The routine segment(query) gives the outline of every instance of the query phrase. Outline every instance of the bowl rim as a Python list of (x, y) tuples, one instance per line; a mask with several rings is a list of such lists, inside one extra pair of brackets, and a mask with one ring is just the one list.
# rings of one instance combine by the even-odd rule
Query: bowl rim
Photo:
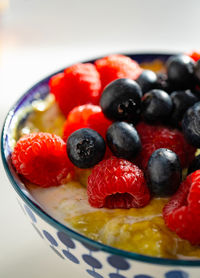
[[(194, 267), (200, 266), (200, 260), (173, 259), (163, 258), (149, 256), (127, 251), (110, 246), (104, 244), (91, 239), (68, 227), (58, 221), (51, 216), (40, 207), (30, 198), (22, 191), (16, 180), (13, 176), (12, 172), (8, 163), (8, 159), (6, 155), (4, 147), (7, 134), (7, 130), (13, 118), (15, 109), (31, 91), (42, 83), (49, 80), (52, 76), (63, 71), (65, 69), (61, 69), (47, 76), (29, 88), (15, 103), (9, 110), (7, 114), (2, 128), (1, 139), (1, 155), (5, 171), (14, 189), (22, 200), (40, 217), (46, 222), (58, 230), (66, 233), (73, 238), (77, 240), (90, 245), (98, 249), (111, 254), (138, 261), (142, 263), (151, 263), (159, 265), (178, 266), (183, 266)], [(126, 53), (124, 55), (131, 56), (161, 56), (165, 57), (177, 54), (173, 52), (135, 52), (130, 54)], [(92, 62), (103, 57), (96, 57), (91, 60), (81, 61), (83, 63)]]

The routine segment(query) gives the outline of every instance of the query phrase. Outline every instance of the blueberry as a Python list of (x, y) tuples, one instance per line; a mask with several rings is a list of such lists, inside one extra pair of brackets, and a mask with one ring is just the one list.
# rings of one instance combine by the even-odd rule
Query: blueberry
[(172, 125), (177, 126), (179, 126), (180, 121), (181, 121), (184, 114), (189, 107), (195, 104), (198, 100), (198, 98), (189, 90), (185, 90), (187, 91), (175, 91), (171, 94), (171, 98), (173, 103), (173, 109), (170, 120)]
[(188, 169), (188, 175), (194, 172), (195, 172), (195, 171), (200, 169), (200, 155), (198, 155), (198, 157), (197, 155), (191, 163)]
[(200, 101), (200, 87), (198, 86), (196, 86), (192, 91), (192, 92)]
[(112, 120), (122, 120), (134, 122), (138, 117), (140, 113), (141, 105), (141, 100), (142, 92), (140, 86), (134, 81), (130, 79), (122, 78), (123, 79), (118, 79), (114, 81), (107, 85), (102, 94), (101, 98), (100, 103), (102, 110), (106, 117)]
[(69, 137), (67, 141), (67, 151), (69, 158), (73, 164), (80, 168), (90, 168), (92, 167), (103, 159), (105, 153), (106, 147), (105, 142), (101, 135), (95, 131), (91, 129), (87, 128), (82, 128), (72, 133)]
[(155, 88), (158, 89), (164, 90), (165, 92), (170, 93), (171, 93), (172, 90), (173, 92), (173, 89), (170, 83), (169, 83), (167, 75), (164, 73), (158, 73), (157, 76), (157, 83)]
[(182, 127), (184, 135), (189, 143), (194, 146), (198, 148), (200, 147), (200, 102), (198, 102), (188, 109), (184, 115), (182, 122)]
[(182, 174), (182, 170), (181, 168), (179, 159), (177, 155), (172, 151), (168, 149), (162, 148), (161, 148), (154, 151), (149, 160), (145, 174), (147, 179), (147, 183), (151, 192), (154, 196), (163, 197), (165, 197), (173, 195), (177, 190), (181, 182)]
[(138, 153), (141, 149), (141, 142), (138, 134), (135, 128), (131, 125), (125, 122), (115, 122), (108, 128), (106, 136), (107, 142), (108, 145), (111, 150), (115, 156), (123, 158), (129, 160), (133, 159)]
[(195, 73), (194, 73), (196, 80), (198, 83), (199, 85), (200, 83), (200, 60), (198, 60), (195, 65)]
[(189, 56), (185, 55), (174, 55), (176, 56), (171, 56), (168, 60), (166, 65), (167, 69), (168, 80), (176, 90), (183, 90), (192, 88), (194, 85), (194, 79), (195, 81), (194, 74), (194, 61)]
[(163, 120), (168, 119), (171, 113), (173, 105), (170, 97), (166, 92), (162, 90), (155, 89), (143, 95), (142, 104), (142, 110), (145, 121), (153, 123), (154, 122)]
[(144, 70), (140, 75), (136, 81), (140, 86), (142, 90), (143, 94), (151, 90), (156, 88), (157, 84), (157, 76), (153, 71), (149, 70)]

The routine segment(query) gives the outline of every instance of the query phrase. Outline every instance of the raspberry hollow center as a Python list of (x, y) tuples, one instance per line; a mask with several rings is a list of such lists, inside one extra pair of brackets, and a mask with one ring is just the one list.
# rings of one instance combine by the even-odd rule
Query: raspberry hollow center
[(112, 209), (117, 208), (129, 208), (133, 207), (132, 202), (133, 204), (134, 199), (132, 195), (128, 193), (117, 193), (110, 195), (105, 198), (105, 200), (104, 207)]

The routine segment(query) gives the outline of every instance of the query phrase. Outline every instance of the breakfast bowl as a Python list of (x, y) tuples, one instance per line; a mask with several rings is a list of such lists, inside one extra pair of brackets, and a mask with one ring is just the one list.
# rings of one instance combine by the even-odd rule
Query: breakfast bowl
[[(100, 278), (104, 278), (108, 277), (113, 278), (199, 278), (200, 264), (200, 259), (178, 259), (162, 258), (144, 255), (119, 249), (91, 239), (62, 223), (50, 215), (40, 203), (34, 197), (26, 186), (24, 180), (17, 173), (12, 164), (11, 155), (13, 148), (13, 132), (26, 118), (30, 111), (32, 104), (45, 98), (49, 93), (49, 81), (52, 76), (63, 71), (63, 69), (40, 81), (27, 91), (14, 105), (10, 110), (5, 120), (2, 133), (1, 142), (1, 151), (4, 167), (10, 182), (17, 194), (17, 200), (23, 212), (41, 239), (45, 241), (53, 252), (62, 259), (66, 261), (66, 267), (76, 267), (80, 273), (85, 273), (89, 277)], [(127, 55), (136, 61), (141, 64), (151, 63), (155, 61), (165, 62), (172, 54), (152, 53), (145, 53), (141, 54), (133, 54)], [(86, 62), (93, 63), (94, 59)]]

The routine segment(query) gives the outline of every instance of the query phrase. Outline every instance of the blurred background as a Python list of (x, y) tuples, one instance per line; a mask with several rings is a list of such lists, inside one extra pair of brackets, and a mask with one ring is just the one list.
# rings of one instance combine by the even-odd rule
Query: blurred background
[[(199, 20), (200, 0), (176, 0), (172, 1), (160, 0), (81, 0), (0, 0), (0, 91), (1, 95), (0, 106), (0, 122), (1, 126), (9, 108), (22, 93), (40, 79), (50, 73), (71, 63), (97, 56), (101, 56), (109, 53), (148, 52), (164, 52), (200, 50)], [(49, 248), (39, 238), (18, 207), (14, 192), (10, 187), (1, 164), (0, 166), (0, 220), (1, 224), (0, 237), (0, 277), (6, 278), (41, 277), (46, 278), (61, 277), (80, 277), (76, 271), (72, 274), (70, 269), (66, 275), (65, 262), (49, 252)]]

